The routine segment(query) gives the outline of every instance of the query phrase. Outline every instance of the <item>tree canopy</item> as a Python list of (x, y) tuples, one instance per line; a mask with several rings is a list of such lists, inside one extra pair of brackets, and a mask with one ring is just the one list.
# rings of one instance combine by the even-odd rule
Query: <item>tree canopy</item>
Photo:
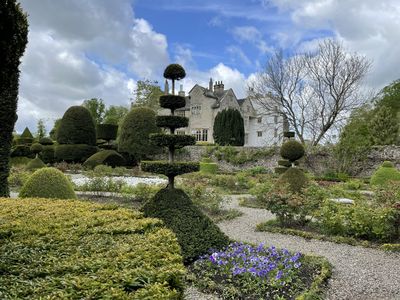
[(101, 99), (96, 98), (92, 98), (90, 99), (84, 100), (82, 106), (83, 106), (88, 109), (94, 120), (95, 124), (99, 124), (103, 123), (104, 118), (105, 114), (105, 105), (103, 100)]
[(215, 142), (221, 145), (244, 146), (244, 122), (242, 117), (239, 111), (235, 109), (230, 108), (219, 112), (215, 118), (213, 130), (213, 135)]
[(159, 85), (157, 81), (147, 80), (139, 80), (137, 83), (137, 87), (134, 92), (134, 96), (132, 104), (132, 107), (146, 107), (156, 111), (159, 109), (159, 97), (164, 94)]

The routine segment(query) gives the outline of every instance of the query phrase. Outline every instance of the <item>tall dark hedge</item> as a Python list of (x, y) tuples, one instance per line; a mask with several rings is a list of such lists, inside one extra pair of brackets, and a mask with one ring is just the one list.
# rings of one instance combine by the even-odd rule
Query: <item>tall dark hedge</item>
[(82, 106), (72, 106), (65, 112), (61, 121), (59, 127), (57, 131), (57, 142), (60, 144), (79, 144), (96, 145), (96, 129), (94, 121), (88, 109)]
[(28, 26), (27, 17), (15, 0), (1, 0), (0, 5), (0, 98), (1, 107), (0, 110), (0, 197), (9, 197), (9, 189), (7, 179), (9, 175), (9, 163), (12, 140), (12, 134), (17, 117), (17, 107), (19, 80), (19, 71), (20, 59), (24, 53), (27, 44)]
[(127, 153), (135, 157), (139, 161), (148, 156), (156, 153), (161, 150), (159, 147), (151, 143), (149, 136), (152, 133), (157, 133), (161, 131), (156, 125), (156, 115), (153, 110), (145, 107), (138, 107), (132, 109), (125, 117), (120, 127), (120, 131), (118, 139), (118, 151), (121, 152)]
[(217, 144), (221, 145), (244, 146), (244, 138), (245, 134), (244, 129), (244, 122), (242, 117), (239, 111), (235, 109), (230, 108), (222, 111), (218, 113), (214, 121), (213, 134), (214, 139)]

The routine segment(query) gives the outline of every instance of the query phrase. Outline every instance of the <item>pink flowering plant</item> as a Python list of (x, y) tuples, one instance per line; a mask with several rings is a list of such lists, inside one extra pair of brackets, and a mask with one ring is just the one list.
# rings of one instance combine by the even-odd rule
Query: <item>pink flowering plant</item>
[(224, 299), (266, 299), (289, 299), (300, 291), (304, 284), (301, 279), (301, 274), (302, 265), (301, 260), (302, 256), (299, 252), (294, 254), (285, 249), (278, 249), (273, 246), (267, 247), (262, 244), (255, 246), (247, 244), (234, 242), (222, 251), (214, 251), (210, 254), (202, 257), (192, 265), (192, 270), (195, 275), (197, 284), (204, 290), (217, 292)]

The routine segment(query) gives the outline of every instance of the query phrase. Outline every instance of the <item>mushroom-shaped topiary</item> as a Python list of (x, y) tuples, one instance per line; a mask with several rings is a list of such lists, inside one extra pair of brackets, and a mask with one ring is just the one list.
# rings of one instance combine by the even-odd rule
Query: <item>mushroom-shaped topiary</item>
[(33, 198), (44, 198), (67, 199), (75, 199), (76, 197), (75, 193), (73, 189), (72, 185), (62, 172), (54, 168), (41, 168), (33, 173), (31, 176), (23, 186), (20, 192), (19, 197), (24, 198), (32, 197)]
[(288, 160), (291, 162), (293, 162), (303, 157), (305, 153), (304, 146), (300, 143), (294, 140), (290, 140), (286, 142), (281, 146), (281, 148), (280, 153), (283, 158)]
[(171, 64), (165, 69), (164, 74), (164, 78), (173, 80), (172, 81), (172, 94), (174, 94), (175, 88), (175, 80), (179, 80), (185, 78), (186, 74), (186, 73), (184, 69), (181, 65), (177, 64)]
[(38, 143), (35, 143), (31, 145), (30, 149), (32, 153), (36, 154), (40, 153), (43, 149), (43, 146), (42, 145)]

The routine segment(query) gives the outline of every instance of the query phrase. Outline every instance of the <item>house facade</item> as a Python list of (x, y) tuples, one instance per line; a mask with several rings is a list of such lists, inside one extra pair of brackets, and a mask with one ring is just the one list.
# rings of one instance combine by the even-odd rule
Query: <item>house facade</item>
[[(276, 145), (282, 143), (283, 133), (283, 123), (282, 118), (277, 114), (260, 114), (261, 108), (249, 98), (238, 99), (232, 89), (225, 89), (223, 83), (219, 81), (214, 82), (210, 79), (208, 89), (197, 84), (190, 90), (187, 96), (180, 88), (179, 95), (185, 96), (186, 102), (186, 106), (175, 111), (176, 115), (184, 116), (189, 119), (189, 127), (178, 129), (176, 134), (191, 134), (196, 137), (196, 141), (214, 143), (213, 134), (214, 121), (217, 114), (225, 109), (231, 108), (239, 110), (244, 120), (245, 138), (245, 142), (244, 146), (260, 147)], [(168, 92), (168, 85), (166, 85), (165, 92)]]

